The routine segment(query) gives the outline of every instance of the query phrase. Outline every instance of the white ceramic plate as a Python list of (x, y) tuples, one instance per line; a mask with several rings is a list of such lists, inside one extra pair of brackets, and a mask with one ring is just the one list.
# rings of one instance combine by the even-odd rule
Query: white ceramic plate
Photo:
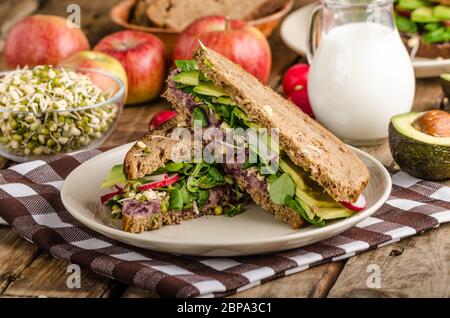
[(391, 190), (391, 179), (385, 168), (376, 160), (362, 151), (355, 149), (355, 151), (367, 166), (370, 171), (371, 176), (369, 184), (364, 193), (368, 200), (368, 206), (366, 210), (347, 219), (335, 221), (323, 228), (309, 227), (299, 230), (293, 230), (287, 225), (278, 221), (269, 213), (254, 205), (249, 206), (244, 213), (233, 218), (222, 216), (208, 216), (185, 222), (179, 225), (167, 226), (161, 229), (140, 234), (127, 233), (109, 226), (102, 222), (98, 214), (100, 206), (99, 198), (105, 191), (100, 190), (99, 186), (112, 166), (122, 162), (125, 155), (132, 144), (128, 144), (108, 151), (86, 162), (78, 167), (66, 178), (61, 193), (62, 202), (68, 211), (80, 222), (92, 229), (116, 240), (135, 246), (157, 251), (202, 256), (233, 256), (266, 253), (286, 250), (311, 244), (336, 235), (352, 227), (374, 213), (387, 199)]
[[(295, 52), (301, 55), (306, 56), (308, 25), (311, 13), (316, 4), (312, 3), (293, 12), (283, 21), (281, 28), (281, 36), (286, 45)], [(437, 59), (415, 58), (413, 62), (416, 78), (423, 78), (436, 77), (445, 72), (450, 72), (450, 59)]]

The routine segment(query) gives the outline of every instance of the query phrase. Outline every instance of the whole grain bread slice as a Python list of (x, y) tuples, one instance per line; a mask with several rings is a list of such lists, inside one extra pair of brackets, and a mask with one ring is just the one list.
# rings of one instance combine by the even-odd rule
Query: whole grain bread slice
[(205, 48), (199, 48), (194, 54), (194, 58), (204, 74), (231, 97), (249, 118), (267, 129), (279, 129), (280, 149), (297, 165), (302, 167), (310, 173), (311, 178), (317, 182), (337, 201), (354, 202), (367, 185), (369, 178), (369, 171), (357, 155), (335, 136), (303, 112), (297, 107), (270, 88), (264, 85), (253, 76), (245, 71), (239, 66), (211, 49)]
[(180, 124), (180, 116), (176, 116), (162, 125), (159, 129), (155, 130), (141, 138), (127, 153), (124, 160), (124, 174), (128, 180), (133, 180), (141, 178), (148, 174), (150, 174), (159, 168), (162, 167), (167, 160), (171, 159), (173, 147), (179, 143), (180, 141), (172, 139), (171, 136), (172, 131)]
[(286, 0), (249, 0), (245, 1), (239, 0), (153, 0), (148, 2), (147, 11), (147, 17), (153, 24), (159, 27), (168, 28), (178, 30), (183, 30), (195, 20), (203, 16), (216, 15), (227, 16), (234, 19), (250, 20), (262, 17), (275, 12), (282, 7)]

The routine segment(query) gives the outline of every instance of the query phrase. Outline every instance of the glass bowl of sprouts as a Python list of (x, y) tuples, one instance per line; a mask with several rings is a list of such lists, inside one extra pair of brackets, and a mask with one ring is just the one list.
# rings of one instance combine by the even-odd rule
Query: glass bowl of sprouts
[(124, 83), (117, 77), (104, 71), (92, 69), (80, 69), (72, 70), (61, 68), (55, 68), (45, 65), (32, 68), (25, 68), (0, 73), (0, 155), (9, 159), (19, 162), (48, 158), (56, 155), (94, 148), (99, 146), (109, 137), (117, 123), (122, 111), (125, 101), (126, 88)]

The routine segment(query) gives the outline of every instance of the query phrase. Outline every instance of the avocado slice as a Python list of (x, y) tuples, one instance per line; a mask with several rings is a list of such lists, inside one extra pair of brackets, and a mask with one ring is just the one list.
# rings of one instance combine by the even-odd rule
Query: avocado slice
[(397, 5), (397, 6), (399, 9), (411, 11), (422, 7), (426, 7), (431, 5), (432, 4), (428, 1), (424, 0), (400, 0)]
[(193, 91), (198, 94), (207, 96), (218, 97), (226, 96), (227, 94), (220, 88), (216, 86), (213, 83), (210, 82), (206, 83), (200, 84), (194, 87)]
[(419, 8), (414, 10), (411, 14), (411, 19), (413, 22), (422, 23), (427, 23), (440, 22), (441, 20), (433, 15), (433, 8), (429, 7), (421, 7)]
[(398, 165), (407, 173), (417, 178), (429, 180), (445, 180), (450, 178), (450, 137), (435, 137), (424, 133), (416, 129), (413, 125), (424, 113), (409, 113), (395, 116), (391, 120), (389, 128), (389, 136), (390, 148), (393, 156)]
[(105, 179), (100, 186), (103, 190), (104, 189), (110, 188), (117, 184), (124, 183), (126, 182), (126, 178), (123, 171), (123, 166), (121, 163), (120, 165), (116, 165), (112, 167), (112, 168)]
[(201, 72), (193, 70), (195, 71), (188, 71), (182, 72), (173, 77), (173, 81), (177, 82), (182, 84), (195, 86), (199, 84), (199, 77), (200, 73)]
[(305, 211), (306, 215), (310, 220), (314, 220), (315, 218), (315, 214), (313, 210), (304, 202), (298, 198), (296, 196), (295, 200), (300, 204), (301, 208)]
[(341, 218), (346, 218), (352, 216), (355, 212), (352, 211), (348, 209), (342, 207), (340, 208), (322, 208), (317, 211), (316, 210), (316, 215), (325, 220), (329, 220)]
[(281, 170), (290, 175), (296, 185), (297, 188), (301, 190), (305, 190), (307, 187), (305, 183), (301, 174), (297, 172), (297, 167), (288, 159), (281, 159), (280, 158), (279, 163)]
[(217, 103), (225, 105), (234, 106), (236, 106), (236, 103), (232, 101), (230, 97), (220, 97), (217, 99)]
[(442, 21), (449, 20), (450, 20), (450, 7), (443, 5), (439, 5), (433, 8), (433, 16)]
[(298, 167), (293, 164), (289, 159), (280, 159), (280, 169), (291, 177), (294, 182), (296, 186), (296, 190), (295, 195), (302, 201), (310, 207), (314, 212), (324, 207), (327, 208), (343, 208), (340, 204), (334, 201), (328, 194), (324, 193), (319, 193), (317, 190), (319, 189), (314, 189), (310, 186), (312, 182), (308, 180), (306, 174), (299, 171)]

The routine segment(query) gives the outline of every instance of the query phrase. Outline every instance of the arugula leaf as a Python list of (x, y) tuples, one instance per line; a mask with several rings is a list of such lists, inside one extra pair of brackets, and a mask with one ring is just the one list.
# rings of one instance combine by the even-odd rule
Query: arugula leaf
[(200, 121), (202, 125), (202, 127), (207, 127), (209, 124), (206, 116), (200, 107), (196, 107), (194, 110), (194, 120), (196, 121)]
[(175, 189), (170, 192), (170, 203), (169, 205), (170, 209), (177, 211), (181, 211), (183, 208), (183, 199), (180, 190), (176, 189)]
[(295, 193), (295, 185), (293, 181), (290, 176), (286, 172), (270, 184), (269, 191), (270, 197), (272, 201), (276, 204), (283, 205), (287, 197), (293, 197)]
[(189, 71), (198, 70), (198, 66), (195, 60), (178, 60), (176, 62), (175, 60), (176, 67), (182, 72)]

